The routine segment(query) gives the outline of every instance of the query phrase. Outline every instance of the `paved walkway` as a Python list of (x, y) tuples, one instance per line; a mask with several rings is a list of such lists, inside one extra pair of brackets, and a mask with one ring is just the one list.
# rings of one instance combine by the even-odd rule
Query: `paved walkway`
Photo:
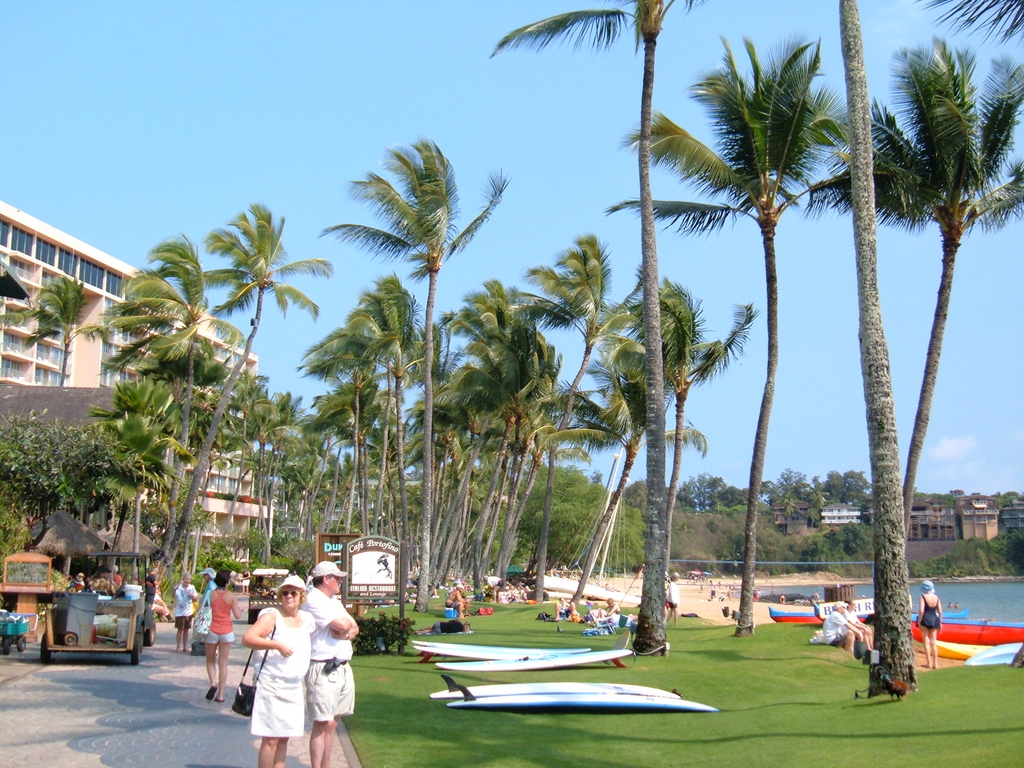
[[(204, 697), (208, 686), (204, 659), (174, 652), (174, 628), (168, 624), (159, 624), (157, 644), (143, 651), (141, 664), (131, 667), (127, 654), (56, 654), (54, 663), (44, 666), (39, 662), (38, 645), (31, 645), (23, 652), (0, 658), (0, 766), (40, 766), (138, 768), (252, 768), (256, 764), (258, 740), (248, 733), (249, 721), (231, 712), (229, 703), (207, 702)], [(332, 768), (360, 768), (346, 733), (342, 733), (332, 755)], [(289, 740), (288, 768), (310, 765), (307, 737)], [(236, 685), (248, 652), (237, 641), (232, 649), (229, 685)], [(238, 624), (236, 634), (239, 638), (244, 625)]]

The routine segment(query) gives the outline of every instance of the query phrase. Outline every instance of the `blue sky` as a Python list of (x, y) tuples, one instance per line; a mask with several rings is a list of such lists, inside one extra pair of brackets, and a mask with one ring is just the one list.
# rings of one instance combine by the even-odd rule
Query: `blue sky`
[[(504, 201), (469, 249), (444, 266), (440, 276), (438, 309), (451, 309), (488, 278), (522, 286), (525, 269), (551, 260), (581, 234), (595, 232), (612, 250), (616, 298), (627, 292), (639, 259), (639, 224), (630, 214), (604, 215), (607, 206), (637, 195), (636, 158), (620, 145), (638, 119), (641, 62), (628, 39), (604, 53), (557, 48), (489, 56), (497, 39), (515, 27), (560, 12), (601, 4), (593, 0), (471, 0), (273, 3), (250, 0), (245, 3), (18, 3), (6, 5), (2, 87), (7, 110), (1, 125), (1, 199), (129, 263), (143, 267), (149, 248), (180, 232), (198, 241), (256, 201), (287, 218), (285, 242), (292, 259), (323, 257), (335, 262), (333, 279), (296, 283), (322, 307), (319, 321), (271, 310), (255, 346), (274, 391), (290, 390), (310, 402), (323, 386), (296, 373), (303, 351), (342, 322), (361, 290), (391, 270), (407, 278), (405, 265), (384, 263), (318, 234), (333, 223), (372, 223), (369, 211), (349, 197), (346, 183), (378, 170), (386, 149), (427, 137), (437, 142), (455, 165), (466, 219), (476, 212), (487, 175), (498, 168), (512, 179)], [(811, 221), (795, 210), (782, 219), (778, 233), (781, 359), (764, 477), (774, 479), (787, 466), (810, 476), (869, 467), (858, 354), (854, 264), (850, 221), (831, 216)], [(1019, 315), (1022, 223), (998, 233), (969, 235), (960, 252), (942, 364), (918, 488), (934, 492), (1024, 490), (1021, 384), (1024, 372)], [(823, 83), (842, 89), (836, 1), (806, 0), (768, 4), (761, 0), (713, 0), (687, 15), (675, 6), (659, 43), (654, 107), (706, 141), (712, 138), (704, 115), (687, 88), (722, 59), (722, 36), (742, 55), (742, 39), (749, 36), (763, 55), (791, 36), (822, 41)], [(940, 236), (934, 228), (920, 235), (880, 231), (880, 275), (902, 446), (909, 441), (939, 274)], [(684, 284), (701, 300), (713, 331), (724, 332), (737, 302), (764, 307), (763, 260), (757, 227), (744, 220), (712, 237), (685, 239), (667, 231), (658, 238), (662, 274)], [(705, 471), (745, 487), (764, 373), (765, 335), (762, 317), (742, 361), (721, 379), (692, 393), (687, 415), (709, 440), (709, 456), (686, 455), (683, 477)], [(927, 45), (934, 34), (978, 50), (979, 79), (994, 56), (1023, 54), (937, 28), (936, 13), (911, 0), (864, 0), (861, 4), (871, 94), (888, 102), (892, 54), (901, 47)], [(552, 336), (565, 358), (562, 378), (572, 378), (583, 350), (574, 336)], [(693, 197), (667, 174), (654, 173), (654, 196), (668, 200)], [(594, 467), (607, 473), (611, 457), (598, 457)]]

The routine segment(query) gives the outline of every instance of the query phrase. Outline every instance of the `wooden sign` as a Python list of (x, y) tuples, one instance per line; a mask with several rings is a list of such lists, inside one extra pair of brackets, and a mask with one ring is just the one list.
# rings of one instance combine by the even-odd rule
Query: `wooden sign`
[(38, 553), (16, 553), (5, 558), (3, 584), (0, 588), (3, 592), (20, 593), (48, 593), (52, 591), (52, 586), (50, 582), (51, 570), (51, 557)]
[(360, 536), (358, 534), (346, 533), (319, 533), (316, 537), (316, 548), (314, 562), (328, 561), (336, 563), (341, 570), (348, 570), (347, 563), (347, 552), (346, 545)]
[(401, 566), (401, 546), (399, 542), (389, 538), (377, 536), (369, 536), (350, 541), (347, 546), (348, 576), (346, 580), (345, 593), (346, 599), (359, 600), (399, 600), (401, 596), (402, 579)]

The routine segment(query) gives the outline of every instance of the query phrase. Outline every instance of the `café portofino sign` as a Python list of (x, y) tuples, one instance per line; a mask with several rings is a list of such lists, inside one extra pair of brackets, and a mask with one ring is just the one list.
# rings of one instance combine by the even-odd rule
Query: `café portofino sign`
[(384, 537), (372, 536), (360, 538), (347, 543), (348, 562), (347, 595), (349, 599), (389, 599), (398, 600), (401, 594), (400, 551), (400, 542)]

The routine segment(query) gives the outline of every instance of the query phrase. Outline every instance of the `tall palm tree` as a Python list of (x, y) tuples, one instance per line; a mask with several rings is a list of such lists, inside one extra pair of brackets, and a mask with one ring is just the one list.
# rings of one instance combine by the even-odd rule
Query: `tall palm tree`
[(429, 563), (431, 551), (430, 531), (433, 519), (434, 470), (433, 445), (433, 376), (434, 342), (433, 320), (438, 274), (445, 260), (465, 249), (500, 202), (508, 181), (501, 173), (492, 174), (487, 185), (483, 210), (460, 232), (455, 232), (459, 212), (459, 197), (453, 167), (436, 143), (422, 140), (411, 146), (388, 151), (385, 167), (395, 178), (395, 184), (374, 172), (351, 184), (353, 196), (370, 204), (383, 224), (383, 228), (352, 224), (335, 225), (323, 231), (343, 241), (356, 243), (373, 254), (388, 259), (406, 259), (414, 265), (414, 277), (428, 279), (428, 292), (424, 315), (424, 360), (423, 479), (422, 526), (420, 548), (420, 572), (415, 610), (425, 613), (432, 590)]
[[(587, 44), (597, 49), (609, 48), (625, 30), (632, 30), (638, 50), (642, 45), (644, 55), (640, 107), (638, 150), (639, 194), (645, 334), (650, 338), (661, 337), (658, 291), (659, 278), (653, 203), (650, 185), (652, 110), (656, 48), (665, 18), (676, 0), (615, 0), (623, 9), (586, 10), (560, 14), (514, 30), (499, 41), (492, 56), (504, 50), (521, 46), (540, 50), (555, 41), (568, 39), (577, 47)], [(645, 557), (650, 572), (658, 573), (659, 577), (644, 580), (637, 640), (637, 650), (648, 652), (663, 647), (665, 630), (663, 610), (665, 587), (660, 575), (665, 569), (662, 557), (667, 529), (665, 525), (665, 446), (656, 439), (647, 448), (647, 495)], [(664, 393), (661, 353), (659, 345), (648, 345), (646, 366), (647, 384), (647, 429), (650, 434), (663, 434), (665, 430)], [(700, 4), (703, 0), (682, 0), (687, 11)]]
[[(624, 320), (623, 315), (612, 312), (609, 297), (611, 286), (611, 272), (608, 253), (595, 234), (587, 234), (577, 238), (575, 245), (559, 255), (554, 266), (538, 266), (527, 271), (527, 280), (538, 287), (542, 296), (531, 297), (535, 306), (528, 312), (537, 313), (541, 327), (574, 328), (584, 337), (584, 349), (581, 364), (566, 394), (566, 401), (557, 429), (565, 430), (570, 423), (575, 397), (596, 346)], [(537, 545), (536, 592), (543, 595), (551, 512), (554, 492), (555, 464), (558, 446), (554, 441), (548, 452), (548, 469), (539, 541)]]
[[(122, 370), (151, 356), (163, 367), (173, 369), (176, 362), (184, 360), (184, 379), (180, 388), (181, 421), (179, 444), (189, 446), (197, 365), (202, 365), (203, 330), (211, 331), (232, 349), (241, 343), (242, 335), (231, 323), (208, 314), (210, 307), (206, 287), (206, 276), (198, 249), (190, 239), (182, 235), (165, 241), (152, 249), (148, 257), (151, 266), (135, 274), (126, 284), (125, 301), (112, 305), (103, 319), (106, 325), (133, 340), (124, 346), (106, 364), (117, 370)], [(171, 489), (171, 515), (174, 520), (180, 486), (184, 479), (184, 466), (175, 461), (176, 477)]]
[[(873, 116), (874, 127), (876, 207), (881, 222), (917, 232), (935, 223), (942, 240), (942, 268), (915, 421), (908, 452), (903, 489), (905, 513), (908, 517), (914, 497), (916, 476), (926, 436), (937, 378), (953, 283), (955, 262), (963, 237), (976, 227), (994, 231), (1024, 213), (1024, 162), (1009, 159), (1024, 102), (1024, 67), (1005, 60), (996, 61), (981, 91), (972, 80), (976, 63), (970, 52), (951, 50), (943, 41), (935, 40), (931, 48), (905, 49), (896, 56), (895, 76), (897, 96), (895, 113), (876, 105)], [(848, 208), (848, 180), (842, 177), (823, 195), (842, 208)]]
[(939, 21), (951, 23), (958, 31), (980, 26), (988, 33), (999, 37), (1003, 43), (1024, 33), (1024, 0), (928, 0), (929, 7), (948, 8)]
[[(685, 428), (685, 404), (692, 388), (709, 382), (727, 370), (731, 362), (741, 356), (757, 313), (752, 304), (737, 306), (734, 312), (733, 325), (723, 340), (712, 340), (707, 337), (707, 325), (701, 302), (693, 297), (683, 286), (666, 279), (661, 289), (662, 343), (666, 380), (673, 390), (675, 405), (675, 424), (673, 432), (673, 464), (668, 489), (666, 516), (668, 527), (666, 541), (666, 561), (670, 560), (672, 523), (681, 470)], [(623, 338), (617, 340), (616, 359), (626, 355), (641, 355), (644, 341), (641, 304), (629, 299), (627, 309), (632, 319), (628, 332), (634, 344)]]
[[(717, 230), (736, 217), (746, 217), (758, 225), (761, 234), (766, 272), (767, 370), (751, 460), (745, 533), (745, 548), (738, 635), (753, 634), (753, 598), (757, 515), (779, 355), (778, 330), (778, 286), (775, 239), (779, 218), (805, 196), (816, 181), (815, 173), (842, 135), (837, 97), (829, 90), (814, 85), (820, 68), (820, 46), (791, 39), (764, 63), (749, 40), (744, 42), (752, 73), (750, 79), (742, 72), (727, 42), (722, 65), (693, 86), (693, 96), (709, 110), (717, 137), (717, 153), (661, 114), (655, 117), (651, 152), (655, 162), (674, 169), (683, 181), (724, 202), (715, 203), (654, 201), (654, 217), (677, 225), (682, 233), (700, 233)], [(612, 208), (638, 208), (636, 200)]]
[(888, 350), (882, 320), (877, 276), (876, 229), (870, 111), (857, 0), (840, 0), (840, 30), (846, 81), (852, 191), (851, 199), (858, 285), (859, 337), (875, 509), (874, 536), (876, 620), (875, 641), (883, 663), (872, 668), (869, 694), (882, 693), (881, 672), (884, 668), (894, 677), (916, 688), (913, 645), (909, 630), (908, 573), (905, 551), (905, 534), (896, 422)]
[(228, 288), (228, 297), (213, 311), (217, 314), (227, 314), (252, 309), (251, 328), (244, 347), (226, 380), (193, 471), (191, 485), (183, 509), (179, 512), (173, 533), (165, 547), (166, 561), (173, 562), (189, 524), (191, 513), (208, 470), (213, 445), (236, 383), (248, 360), (262, 317), (264, 300), (268, 293), (273, 295), (283, 315), (292, 304), (318, 317), (318, 306), (297, 288), (280, 281), (295, 276), (329, 277), (333, 271), (332, 263), (320, 258), (288, 262), (282, 239), (284, 217), (276, 220), (269, 209), (259, 204), (252, 204), (247, 212), (240, 213), (225, 229), (214, 230), (206, 239), (206, 249), (227, 259), (232, 266), (208, 272), (206, 278), (208, 285)]
[(67, 369), (74, 341), (80, 335), (92, 336), (99, 332), (98, 328), (83, 324), (88, 307), (84, 284), (72, 278), (63, 276), (53, 280), (42, 288), (32, 306), (25, 310), (10, 312), (0, 317), (0, 327), (22, 324), (27, 321), (35, 322), (35, 329), (27, 340), (29, 346), (46, 339), (58, 339), (62, 344), (62, 356), (60, 376), (61, 388), (68, 385)]

